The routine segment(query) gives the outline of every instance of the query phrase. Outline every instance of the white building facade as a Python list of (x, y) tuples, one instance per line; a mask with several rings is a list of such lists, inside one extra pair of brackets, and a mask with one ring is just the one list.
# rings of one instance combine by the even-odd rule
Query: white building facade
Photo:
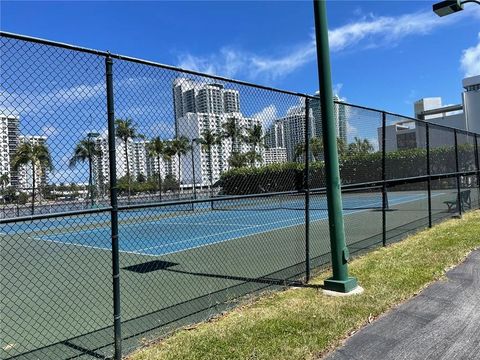
[(265, 149), (264, 157), (265, 165), (268, 165), (278, 163), (283, 163), (287, 162), (287, 152), (286, 148), (278, 147), (279, 148), (272, 147), (274, 148), (269, 148)]
[[(130, 171), (130, 175), (135, 181), (141, 176), (147, 179), (159, 174), (158, 161), (155, 157), (150, 156), (148, 152), (148, 141), (142, 140), (137, 141), (133, 140), (129, 140), (127, 145), (128, 155), (128, 166)], [(108, 184), (110, 171), (109, 169), (108, 138), (104, 136), (95, 139), (95, 146), (100, 155), (93, 158), (93, 176), (97, 184)], [(127, 155), (125, 151), (125, 142), (116, 138), (116, 164), (117, 180), (127, 175)], [(170, 159), (160, 158), (160, 174), (163, 179), (168, 175), (174, 175), (176, 179), (178, 175), (178, 161), (176, 156)]]
[[(441, 97), (422, 98), (414, 103), (414, 113), (416, 118), (423, 119), (429, 123), (474, 132), (480, 134), (480, 76), (476, 76), (463, 79), (464, 92), (462, 94), (462, 104), (443, 106)], [(426, 129), (423, 123), (407, 120), (386, 126), (385, 137), (386, 151), (392, 151), (411, 148), (426, 148)], [(453, 131), (440, 127), (431, 126), (430, 131), (430, 144), (431, 148), (450, 146), (454, 146), (455, 139)], [(458, 145), (462, 145), (471, 140), (464, 136), (458, 136)], [(382, 143), (382, 129), (378, 128), (378, 134), (379, 142)]]
[[(208, 84), (196, 83), (189, 79), (179, 78), (174, 81), (173, 88), (177, 136), (184, 136), (191, 140), (193, 154), (188, 154), (182, 157), (181, 164), (181, 176), (182, 184), (187, 185), (195, 184), (201, 186), (213, 184), (219, 180), (222, 173), (229, 170), (229, 160), (233, 152), (242, 154), (254, 150), (261, 155), (262, 161), (256, 161), (257, 165), (263, 162), (264, 152), (263, 146), (258, 146), (254, 149), (239, 138), (232, 145), (232, 139), (220, 136), (224, 133), (224, 124), (233, 120), (241, 131), (242, 135), (246, 135), (247, 131), (256, 125), (261, 127), (261, 120), (243, 116), (241, 112), (239, 91), (232, 89), (226, 89), (220, 84)], [(218, 137), (218, 143), (211, 146), (210, 151), (199, 143), (204, 131), (210, 131)], [(195, 180), (193, 176), (195, 172)]]
[(6, 186), (18, 186), (18, 172), (11, 169), (11, 161), (17, 149), (19, 142), (19, 117), (17, 116), (0, 114), (0, 175), (7, 174), (9, 179)]
[[(33, 180), (35, 180), (35, 185), (37, 189), (47, 184), (48, 180), (49, 170), (39, 164), (35, 168), (35, 172), (33, 172), (32, 164), (28, 164), (20, 167), (18, 171), (18, 188), (22, 191), (31, 192), (33, 187)], [(42, 145), (46, 145), (47, 140), (47, 136), (25, 135), (19, 135), (19, 146), (26, 143), (30, 144), (32, 146)]]

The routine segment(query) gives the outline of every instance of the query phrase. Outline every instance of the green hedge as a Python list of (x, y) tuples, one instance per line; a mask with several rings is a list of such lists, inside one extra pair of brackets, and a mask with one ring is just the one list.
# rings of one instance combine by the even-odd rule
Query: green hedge
[[(304, 174), (304, 164), (289, 162), (288, 163), (276, 164), (253, 168), (245, 167), (234, 169), (222, 174), (220, 183), (224, 195), (236, 195), (298, 190), (303, 188)], [(382, 179), (382, 152), (348, 155), (340, 159), (340, 171), (343, 184), (351, 184), (377, 181)], [(427, 175), (427, 149), (408, 149), (389, 152), (386, 155), (386, 179), (396, 179)], [(455, 172), (455, 152), (453, 147), (432, 148), (430, 152), (431, 174), (437, 174)], [(459, 150), (460, 171), (469, 171), (475, 169), (475, 162), (474, 147), (470, 145), (460, 145)], [(325, 187), (325, 178), (323, 162), (313, 162), (310, 166), (310, 188), (316, 188)], [(451, 181), (444, 181), (445, 185), (450, 184)]]

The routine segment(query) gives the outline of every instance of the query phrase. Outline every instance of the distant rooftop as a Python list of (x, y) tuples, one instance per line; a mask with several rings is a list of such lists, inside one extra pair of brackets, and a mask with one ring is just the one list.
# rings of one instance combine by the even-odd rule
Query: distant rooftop
[(476, 76), (470, 77), (463, 79), (462, 84), (464, 88), (465, 88), (476, 85), (480, 85), (480, 75), (478, 75)]

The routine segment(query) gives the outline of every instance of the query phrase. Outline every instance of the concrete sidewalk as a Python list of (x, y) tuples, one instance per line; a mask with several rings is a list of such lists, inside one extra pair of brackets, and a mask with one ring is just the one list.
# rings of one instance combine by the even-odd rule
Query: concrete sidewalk
[(478, 250), (470, 254), (466, 261), (455, 268), (447, 272), (448, 280), (434, 283), (423, 291), (419, 295), (370, 324), (348, 339), (345, 344), (327, 357), (328, 360), (366, 360), (409, 359), (453, 360), (462, 359), (469, 360), (480, 359), (480, 251)]

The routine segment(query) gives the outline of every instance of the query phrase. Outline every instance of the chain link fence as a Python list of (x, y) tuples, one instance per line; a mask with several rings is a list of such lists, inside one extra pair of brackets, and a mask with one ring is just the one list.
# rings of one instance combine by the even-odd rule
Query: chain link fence
[[(0, 321), (0, 359), (30, 359), (117, 358), (174, 329), (215, 316), (248, 295), (293, 285), (306, 286), (311, 273), (329, 265), (330, 251), (323, 160), (322, 122), (318, 97), (268, 88), (98, 51), (1, 32), (0, 137), (1, 222), (0, 280), (2, 315)], [(479, 207), (479, 162), (478, 135), (364, 107), (348, 104), (337, 98), (335, 112), (347, 243), (353, 255), (393, 242), (445, 218)]]

